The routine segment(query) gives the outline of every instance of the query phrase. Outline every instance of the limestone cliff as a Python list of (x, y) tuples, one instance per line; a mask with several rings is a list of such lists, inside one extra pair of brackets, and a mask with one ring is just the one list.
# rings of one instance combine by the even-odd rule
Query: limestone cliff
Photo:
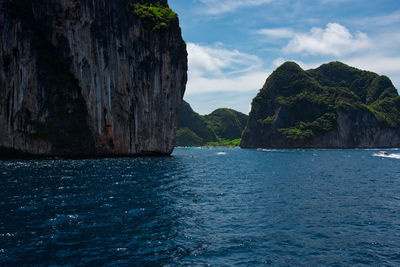
[[(3, 156), (28, 155), (83, 156), (116, 156), (154, 154), (171, 154), (174, 145), (177, 117), (186, 85), (187, 59), (186, 46), (182, 38), (177, 16), (168, 7), (167, 1), (107, 0), (0, 0), (0, 7), (0, 131), (0, 152)], [(154, 17), (154, 8), (165, 12), (168, 17)]]
[(386, 77), (370, 72), (356, 69), (339, 62), (333, 62), (312, 70), (304, 71), (296, 64), (288, 61), (272, 73), (259, 93), (253, 100), (249, 120), (241, 142), (241, 147), (256, 148), (260, 147), (267, 148), (362, 148), (385, 147), (400, 147), (400, 98), (391, 81)]

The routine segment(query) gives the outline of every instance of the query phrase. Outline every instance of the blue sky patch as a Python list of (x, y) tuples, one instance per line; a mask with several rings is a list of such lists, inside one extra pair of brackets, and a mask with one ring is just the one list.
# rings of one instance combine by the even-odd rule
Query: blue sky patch
[(201, 114), (207, 114), (220, 107), (232, 108), (245, 113), (249, 113), (251, 101), (256, 95), (270, 73), (285, 61), (295, 61), (305, 69), (315, 68), (330, 61), (341, 61), (349, 65), (383, 75), (387, 75), (399, 90), (400, 83), (400, 1), (390, 0), (372, 1), (368, 0), (218, 0), (169, 0), (170, 7), (178, 13), (184, 38), (188, 45), (189, 63), (188, 81), (185, 99), (192, 105), (193, 109)]

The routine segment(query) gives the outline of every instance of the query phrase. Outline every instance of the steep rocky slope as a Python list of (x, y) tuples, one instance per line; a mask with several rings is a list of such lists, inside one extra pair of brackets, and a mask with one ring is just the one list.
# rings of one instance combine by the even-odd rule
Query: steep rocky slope
[(345, 148), (400, 147), (400, 98), (391, 81), (386, 77), (370, 72), (356, 69), (339, 62), (334, 62), (323, 65), (316, 69), (305, 71), (293, 62), (287, 62), (272, 73), (259, 93), (253, 100), (249, 121), (243, 136), (241, 147), (255, 148), (259, 147), (288, 148), (306, 147), (315, 148)]
[[(177, 137), (177, 146), (199, 146), (206, 145), (207, 143), (216, 145), (219, 144), (229, 143), (229, 141), (241, 138), (242, 132), (248, 120), (248, 116), (240, 112), (226, 108), (220, 108), (207, 115), (202, 116), (192, 110), (190, 106), (187, 102), (183, 101), (180, 112), (179, 117)], [(237, 144), (229, 144), (233, 146)]]
[(232, 140), (240, 138), (248, 120), (248, 115), (242, 113), (232, 109), (226, 108), (220, 108), (205, 116), (204, 117), (209, 127), (214, 131), (216, 135), (223, 139), (228, 140)]
[(168, 155), (173, 149), (178, 114), (186, 83), (187, 61), (186, 45), (182, 39), (177, 15), (168, 8), (167, 1), (107, 0), (4, 0), (0, 2), (0, 112), (0, 155), (14, 156), (18, 154), (68, 156), (83, 156), (163, 154)]
[(212, 129), (209, 128), (203, 116), (202, 116), (197, 113), (191, 108), (190, 104), (185, 101), (184, 100), (180, 108), (179, 117), (177, 135), (176, 146), (200, 146), (204, 145), (208, 142), (213, 142), (217, 141), (217, 137)]

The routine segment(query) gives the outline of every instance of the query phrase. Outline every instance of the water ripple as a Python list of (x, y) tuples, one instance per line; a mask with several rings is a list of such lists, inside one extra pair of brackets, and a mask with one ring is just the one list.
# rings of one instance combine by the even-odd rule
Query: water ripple
[(165, 266), (303, 266), (332, 266), (377, 265), (400, 266), (400, 169), (395, 158), (374, 157), (375, 150), (227, 150), (203, 149), (189, 150), (177, 149), (171, 158), (104, 159), (88, 160), (0, 161), (0, 262), (0, 266), (29, 265), (50, 265)]

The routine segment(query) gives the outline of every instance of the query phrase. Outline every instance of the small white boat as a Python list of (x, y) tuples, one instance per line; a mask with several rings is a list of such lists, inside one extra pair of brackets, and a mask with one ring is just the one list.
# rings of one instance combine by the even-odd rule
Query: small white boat
[(228, 154), (224, 151), (220, 152), (218, 152), (217, 155), (224, 155)]
[(388, 152), (384, 151), (380, 151), (378, 154), (382, 156), (387, 156), (390, 154)]

